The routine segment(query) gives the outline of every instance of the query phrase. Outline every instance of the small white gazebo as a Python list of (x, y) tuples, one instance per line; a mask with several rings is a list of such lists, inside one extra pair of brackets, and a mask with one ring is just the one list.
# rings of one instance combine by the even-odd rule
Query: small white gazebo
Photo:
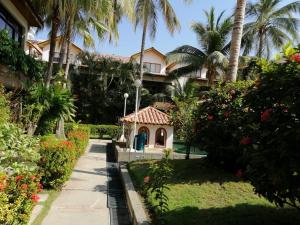
[[(151, 106), (142, 109), (137, 112), (137, 132), (138, 134), (145, 131), (147, 135), (147, 143), (144, 149), (156, 149), (173, 148), (173, 134), (174, 130), (172, 125), (170, 123), (170, 117), (165, 113)], [(133, 140), (134, 131), (134, 127), (135, 113), (133, 113), (121, 118), (121, 122), (125, 123), (126, 125), (130, 127), (131, 132), (130, 133), (129, 140)]]

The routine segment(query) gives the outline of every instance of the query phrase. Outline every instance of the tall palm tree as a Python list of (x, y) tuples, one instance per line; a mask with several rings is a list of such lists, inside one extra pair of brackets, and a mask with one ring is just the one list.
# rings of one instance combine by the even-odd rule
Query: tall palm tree
[(236, 7), (234, 23), (233, 28), (231, 43), (230, 52), (229, 67), (228, 72), (226, 78), (226, 80), (231, 81), (236, 81), (238, 68), (240, 51), (243, 32), (244, 21), (245, 17), (245, 10), (247, 1), (245, 0), (237, 0), (237, 7)]
[(282, 5), (284, 1), (282, 0), (259, 0), (256, 3), (248, 2), (246, 8), (246, 15), (249, 20), (244, 26), (244, 36), (243, 40), (244, 48), (244, 54), (247, 54), (254, 49), (257, 49), (257, 57), (265, 57), (269, 58), (272, 48), (280, 49), (284, 44), (290, 41), (299, 40), (298, 32), (299, 28), (300, 22), (299, 18), (295, 17), (294, 13), (300, 13), (300, 1), (295, 1), (291, 3)]
[(214, 82), (217, 76), (221, 71), (223, 74), (226, 69), (228, 62), (226, 57), (228, 54), (230, 44), (229, 43), (229, 36), (231, 32), (233, 23), (230, 17), (223, 19), (225, 11), (221, 12), (221, 13), (217, 18), (215, 15), (215, 9), (212, 7), (210, 11), (204, 11), (207, 21), (205, 24), (200, 22), (194, 23), (192, 25), (192, 30), (196, 33), (198, 41), (200, 45), (200, 49), (187, 45), (182, 46), (167, 54), (167, 58), (170, 63), (175, 63), (183, 65), (182, 67), (171, 72), (169, 75), (172, 78), (183, 76), (197, 72), (200, 70), (205, 69), (207, 70), (207, 76), (209, 80), (209, 85), (214, 85)]
[(162, 12), (163, 18), (165, 22), (170, 33), (173, 34), (175, 30), (180, 28), (179, 20), (178, 20), (174, 10), (168, 0), (137, 0), (136, 7), (135, 6), (136, 26), (141, 23), (143, 29), (141, 45), (140, 64), (140, 76), (141, 82), (143, 79), (143, 67), (144, 67), (143, 63), (145, 43), (146, 38), (148, 29), (150, 32), (150, 36), (153, 40), (156, 33), (157, 19), (159, 10)]

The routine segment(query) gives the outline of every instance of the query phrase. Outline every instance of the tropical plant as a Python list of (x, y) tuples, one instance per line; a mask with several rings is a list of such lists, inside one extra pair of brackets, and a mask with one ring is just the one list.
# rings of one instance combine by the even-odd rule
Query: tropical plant
[(209, 12), (205, 11), (205, 15), (207, 20), (207, 25), (200, 22), (192, 24), (192, 29), (196, 34), (200, 45), (200, 49), (187, 45), (182, 46), (167, 54), (167, 58), (169, 62), (174, 63), (182, 64), (183, 66), (170, 72), (169, 76), (172, 78), (183, 76), (193, 73), (201, 71), (205, 68), (207, 71), (207, 76), (209, 80), (209, 85), (214, 85), (215, 80), (218, 75), (223, 75), (228, 65), (228, 61), (226, 57), (228, 54), (230, 44), (229, 43), (228, 39), (232, 29), (233, 24), (231, 18), (227, 18), (223, 19), (225, 11), (221, 12), (221, 13), (216, 19), (215, 14), (215, 9), (211, 8)]
[(288, 4), (284, 4), (282, 0), (259, 0), (255, 4), (249, 1), (246, 8), (246, 14), (249, 21), (244, 26), (243, 44), (244, 48), (244, 53), (246, 55), (256, 48), (257, 52), (257, 56), (260, 57), (266, 56), (265, 57), (269, 58), (272, 48), (280, 49), (286, 42), (298, 40), (298, 32), (300, 21), (298, 17), (294, 13), (300, 13), (300, 1), (295, 1)]
[(179, 80), (177, 77), (173, 82), (173, 84), (168, 87), (169, 91), (173, 97), (180, 101), (183, 101), (199, 96), (200, 90), (201, 90), (200, 86), (195, 80), (191, 78), (187, 78), (183, 80)]
[(171, 111), (170, 116), (171, 114), (171, 122), (174, 127), (175, 132), (177, 137), (182, 140), (184, 141), (186, 149), (186, 159), (190, 159), (190, 151), (191, 147), (195, 140), (196, 134), (195, 130), (196, 120), (197, 98), (191, 97), (187, 98), (189, 99), (185, 98), (186, 99), (180, 101), (179, 99), (175, 98), (174, 97), (174, 101), (176, 105), (176, 109)]
[(248, 163), (246, 174), (249, 178), (257, 193), (265, 197), (280, 206), (289, 205), (300, 209), (300, 196), (299, 192), (300, 184), (300, 152), (299, 154), (300, 136), (299, 112), (300, 106), (300, 47), (293, 49), (288, 47), (284, 49), (284, 55), (281, 55), (281, 59), (276, 62), (270, 62), (264, 65), (260, 78), (246, 96), (243, 104), (248, 111), (246, 120), (243, 121), (244, 127), (244, 135), (249, 137), (250, 142), (246, 145), (244, 145), (245, 159)]
[(237, 4), (235, 12), (235, 16), (231, 41), (230, 52), (229, 66), (228, 71), (226, 78), (226, 80), (235, 82), (237, 78), (238, 67), (239, 65), (239, 60), (241, 44), (243, 32), (245, 15), (245, 11), (247, 0), (237, 0)]

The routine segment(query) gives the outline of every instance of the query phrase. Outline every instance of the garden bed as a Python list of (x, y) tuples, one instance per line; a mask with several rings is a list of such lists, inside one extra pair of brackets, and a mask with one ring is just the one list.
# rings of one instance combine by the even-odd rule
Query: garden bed
[[(232, 174), (227, 173), (209, 164), (206, 159), (197, 159), (193, 160), (177, 160), (171, 161), (174, 168), (174, 174), (168, 185), (171, 188), (166, 193), (169, 199), (169, 210), (164, 217), (169, 225), (257, 225), (263, 224), (267, 225), (293, 225), (300, 224), (300, 215), (298, 210), (287, 208), (277, 208), (271, 203), (265, 199), (260, 197), (253, 192), (253, 186)], [(129, 170), (137, 190), (141, 191), (143, 187), (143, 179), (148, 173), (150, 161), (137, 161), (129, 164)], [(153, 199), (149, 199), (150, 205), (153, 204)]]

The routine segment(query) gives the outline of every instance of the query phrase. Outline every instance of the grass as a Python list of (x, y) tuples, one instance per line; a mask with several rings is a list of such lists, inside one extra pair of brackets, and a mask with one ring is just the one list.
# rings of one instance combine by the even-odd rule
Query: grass
[[(277, 208), (271, 203), (255, 194), (251, 184), (239, 179), (232, 174), (227, 173), (209, 164), (206, 159), (199, 159), (195, 160), (173, 160), (174, 174), (169, 183), (170, 190), (165, 192), (169, 199), (169, 210), (164, 217), (167, 221), (167, 225), (296, 225), (300, 224), (300, 214), (298, 210), (287, 208)], [(137, 161), (129, 164), (128, 168), (133, 179), (137, 189), (141, 191), (143, 186), (143, 177), (146, 176), (149, 166), (150, 161)], [(150, 204), (154, 202), (149, 198)]]
[(38, 203), (44, 206), (42, 209), (42, 210), (38, 216), (37, 217), (32, 224), (33, 225), (41, 225), (43, 221), (43, 220), (47, 215), (53, 202), (58, 196), (60, 192), (61, 191), (53, 190), (46, 190), (42, 193), (44, 194), (48, 194), (49, 195), (47, 200), (44, 202)]

